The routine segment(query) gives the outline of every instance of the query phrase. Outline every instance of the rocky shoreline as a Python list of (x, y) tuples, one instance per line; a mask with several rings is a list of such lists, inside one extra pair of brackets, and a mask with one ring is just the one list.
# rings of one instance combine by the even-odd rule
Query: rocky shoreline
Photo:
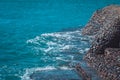
[(92, 36), (92, 41), (91, 46), (89, 50), (85, 56), (84, 58), (91, 67), (95, 69), (100, 77), (104, 80), (120, 80), (120, 6), (116, 5), (111, 5), (96, 11), (91, 18), (87, 25), (83, 28), (82, 33), (84, 35)]

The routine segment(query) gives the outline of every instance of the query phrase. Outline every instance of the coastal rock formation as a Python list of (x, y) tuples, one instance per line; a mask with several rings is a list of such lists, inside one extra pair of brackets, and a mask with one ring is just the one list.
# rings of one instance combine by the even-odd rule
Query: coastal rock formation
[[(92, 58), (87, 59), (86, 57), (86, 59), (89, 65), (95, 69), (98, 73), (100, 77), (104, 80), (119, 80), (120, 78), (120, 48), (108, 48), (104, 50), (106, 51), (105, 52), (104, 55), (99, 54), (101, 55), (96, 55), (93, 57), (89, 56)], [(88, 57), (88, 56), (89, 55), (85, 56)]]
[(105, 25), (111, 24), (111, 22), (117, 18), (119, 18), (120, 14), (120, 6), (116, 5), (112, 5), (108, 6), (102, 9), (100, 9), (94, 12), (94, 13), (87, 25), (86, 25), (84, 29), (83, 27), (82, 34), (85, 35), (94, 35), (98, 33), (98, 31), (100, 31), (104, 26), (105, 28)]
[(94, 36), (91, 45), (90, 50), (89, 50), (84, 58), (88, 63), (88, 64), (96, 70), (97, 70), (98, 74), (104, 79), (102, 80), (119, 80), (120, 78), (120, 6), (114, 5), (112, 5), (96, 11), (93, 15), (91, 19), (86, 26), (82, 31), (83, 35), (87, 35)]

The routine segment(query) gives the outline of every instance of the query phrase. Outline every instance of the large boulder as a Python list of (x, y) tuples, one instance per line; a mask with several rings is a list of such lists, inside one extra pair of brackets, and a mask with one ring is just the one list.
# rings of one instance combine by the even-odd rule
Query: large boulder
[(83, 35), (94, 35), (94, 38), (89, 52), (92, 53), (97, 53), (95, 54), (99, 53), (97, 54), (101, 53), (100, 54), (104, 53), (105, 48), (113, 47), (114, 48), (118, 48), (120, 47), (119, 43), (120, 45), (120, 6), (114, 5), (110, 5), (112, 6), (108, 6), (102, 9), (96, 11), (93, 15), (89, 22), (82, 31)]
[(88, 64), (96, 70), (97, 70), (99, 75), (105, 80), (119, 80), (120, 78), (120, 61), (117, 60), (120, 60), (120, 6), (115, 5), (111, 5), (99, 10), (98, 10), (94, 13), (92, 17), (88, 23), (82, 31), (83, 35), (88, 35), (93, 36), (93, 38), (90, 49), (87, 53), (85, 57), (84, 58), (88, 63)]

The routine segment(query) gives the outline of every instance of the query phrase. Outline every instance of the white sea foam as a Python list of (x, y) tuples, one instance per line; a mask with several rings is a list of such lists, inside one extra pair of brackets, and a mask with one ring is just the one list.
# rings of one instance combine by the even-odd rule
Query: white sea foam
[[(69, 64), (73, 64), (79, 61), (75, 61), (80, 58), (79, 57), (77, 53), (79, 53), (84, 54), (89, 48), (89, 37), (85, 37), (81, 35), (81, 31), (77, 31), (79, 30), (75, 31), (61, 32), (49, 33), (41, 34), (40, 36), (36, 36), (34, 39), (30, 39), (26, 41), (27, 45), (28, 43), (31, 49), (32, 48), (33, 51), (34, 49), (34, 52), (41, 55), (40, 58), (41, 62), (42, 60), (44, 65), (45, 64), (48, 62), (52, 62), (52, 61), (56, 63), (51, 63), (54, 65), (56, 65), (59, 66), (59, 70), (60, 69), (64, 70), (69, 69), (73, 69), (65, 66), (60, 66), (59, 65), (59, 64), (63, 64), (63, 62)], [(26, 69), (25, 73), (22, 77), (21, 76), (22, 80), (30, 80), (29, 76), (31, 76), (29, 75), (36, 71), (42, 71), (53, 70), (58, 69), (58, 67), (57, 68), (54, 66), (53, 67), (47, 66), (48, 67), (40, 68), (36, 68)], [(59, 62), (56, 62), (57, 60)]]
[(38, 49), (40, 50), (44, 50), (41, 52), (45, 52), (45, 53), (49, 52), (53, 53), (51, 52), (60, 52), (74, 48), (78, 49), (78, 51), (80, 51), (79, 49), (81, 48), (80, 45), (85, 46), (83, 45), (89, 44), (85, 41), (89, 39), (87, 37), (83, 37), (80, 33), (82, 32), (79, 31), (71, 31), (67, 32), (61, 32), (49, 33), (41, 34), (41, 35), (36, 37), (36, 38), (28, 40), (27, 39), (27, 43), (32, 45), (33, 47), (37, 47), (36, 46), (43, 49)]
[(72, 70), (74, 68), (65, 67), (67, 66), (63, 66), (59, 68), (62, 70)]
[(26, 70), (24, 75), (22, 76), (21, 77), (22, 80), (33, 80), (31, 79), (30, 79), (30, 75), (35, 72), (38, 71), (44, 71), (55, 70), (56, 68), (51, 66), (47, 66), (47, 67), (42, 68), (44, 67), (32, 68), (28, 69), (30, 68), (26, 69)]
[(22, 77), (21, 75), (21, 80), (33, 80), (31, 79), (30, 79), (30, 75), (31, 75), (36, 72), (47, 71), (58, 70), (56, 69), (61, 70), (72, 70), (74, 68), (70, 68), (65, 66), (59, 67), (48, 66), (46, 67), (40, 67), (27, 69), (26, 68), (25, 73)]
[[(69, 61), (72, 59), (68, 57), (70, 56), (69, 55), (65, 55), (66, 52), (67, 54), (70, 53), (79, 53), (83, 54), (87, 51), (89, 47), (88, 43), (89, 39), (88, 37), (85, 37), (81, 35), (81, 31), (77, 30), (76, 31), (60, 32), (50, 33), (46, 33), (39, 35), (41, 36), (36, 36), (35, 38), (27, 40), (26, 43), (30, 45), (28, 46), (31, 46), (32, 50), (34, 50), (34, 51), (37, 55), (39, 54), (46, 55), (42, 57), (41, 58), (43, 59), (47, 57), (48, 62), (49, 60), (53, 60), (54, 61), (59, 59), (59, 60), (63, 61), (67, 62), (65, 61)], [(62, 57), (64, 56), (67, 58)], [(64, 54), (62, 54), (60, 53), (64, 53)], [(72, 58), (74, 58), (73, 56)], [(60, 56), (61, 55), (63, 56)], [(60, 58), (57, 58), (58, 57)]]
[(46, 49), (44, 49), (44, 53), (45, 51), (46, 53), (52, 50), (53, 48), (54, 47), (49, 47)]
[(65, 62), (69, 62), (71, 60), (65, 59), (62, 57), (56, 57), (56, 60), (64, 61)]
[(50, 41), (46, 43), (48, 44), (47, 45), (51, 46), (52, 45), (58, 45), (54, 42)]

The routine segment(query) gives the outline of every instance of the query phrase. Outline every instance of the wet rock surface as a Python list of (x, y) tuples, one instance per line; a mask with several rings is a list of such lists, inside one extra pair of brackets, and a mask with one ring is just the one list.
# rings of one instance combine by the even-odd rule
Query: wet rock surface
[(101, 78), (104, 80), (120, 80), (120, 6), (114, 5), (112, 5), (96, 11), (93, 15), (91, 19), (83, 30), (83, 32), (82, 30), (83, 35), (87, 35), (94, 36), (91, 45), (90, 50), (89, 50), (84, 58), (88, 63), (88, 64), (96, 70)]
[(78, 64), (77, 66), (76, 64), (76, 69), (82, 78), (84, 80), (91, 80), (90, 74), (89, 76), (84, 69), (80, 66), (80, 64)]
[[(75, 70), (49, 70), (51, 71), (40, 71), (34, 72), (34, 73), (30, 75), (30, 78), (33, 80), (82, 80), (82, 78), (80, 78), (80, 76), (76, 74)], [(48, 74), (45, 73), (47, 72)], [(67, 72), (67, 73), (66, 74), (66, 72)], [(53, 76), (53, 74), (54, 74), (54, 75)], [(74, 75), (74, 76), (73, 77), (73, 75)], [(49, 77), (48, 78), (48, 76), (49, 76)]]

